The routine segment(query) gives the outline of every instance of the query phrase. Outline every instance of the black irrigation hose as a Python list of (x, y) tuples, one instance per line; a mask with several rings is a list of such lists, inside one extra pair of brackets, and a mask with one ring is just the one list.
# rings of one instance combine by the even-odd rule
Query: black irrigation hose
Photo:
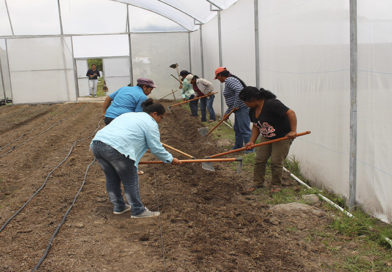
[(52, 246), (54, 240), (58, 233), (59, 233), (60, 229), (65, 222), (67, 217), (72, 209), (77, 200), (78, 197), (84, 186), (86, 182), (88, 172), (90, 167), (95, 163), (96, 159), (94, 158), (92, 162), (87, 166), (82, 184), (81, 185), (75, 196), (73, 201), (69, 207), (64, 215), (62, 220), (53, 233), (50, 239), (47, 247), (43, 255), (32, 271), (37, 271), (41, 264), (43, 263), (47, 256)]
[[(71, 116), (69, 116), (67, 117), (55, 122), (50, 126), (46, 129), (40, 133), (28, 139), (20, 144), (21, 145), (16, 146), (12, 146), (8, 151), (1, 154), (0, 155), (0, 159), (4, 157), (14, 151), (16, 147), (21, 147), (25, 145), (27, 143), (41, 135), (45, 133), (58, 124), (59, 124), (65, 120), (66, 120)], [(81, 111), (83, 109), (81, 108), (77, 113)]]
[[(160, 238), (161, 252), (163, 260), (164, 270), (165, 272), (167, 271), (166, 264), (166, 257), (164, 243), (163, 231), (162, 224), (160, 216), (158, 216), (158, 223), (160, 231)], [(155, 171), (153, 171), (155, 186), (159, 192), (161, 191), (160, 188), (159, 184), (156, 179)], [(158, 211), (160, 211), (160, 206), (159, 195), (157, 199)]]
[(46, 185), (50, 177), (56, 169), (57, 169), (68, 159), (71, 154), (77, 143), (77, 141), (75, 141), (71, 147), (68, 153), (64, 159), (54, 168), (50, 171), (42, 185), (38, 188), (22, 206), (5, 222), (0, 229), (0, 232), (2, 232), (5, 228), (12, 220), (14, 218), (28, 205), (31, 201)]
[(53, 173), (56, 170), (68, 159), (76, 145), (79, 142), (92, 137), (96, 133), (99, 128), (102, 121), (102, 119), (100, 119), (95, 130), (94, 131), (90, 136), (75, 141), (71, 147), (68, 154), (66, 156), (57, 166), (50, 171), (42, 185), (38, 188), (28, 200), (4, 223), (0, 229), (0, 233), (4, 230), (7, 225), (12, 221), (12, 219), (16, 217), (31, 201), (46, 185), (50, 177)]
[[(18, 142), (19, 140), (20, 139), (26, 135), (37, 129), (37, 127), (33, 127), (33, 128), (17, 137), (14, 141), (10, 142), (9, 143), (5, 145), (0, 147), (0, 151), (9, 146), (13, 144), (14, 143)], [(70, 108), (69, 106), (67, 109), (59, 113), (60, 114), (62, 114), (67, 112), (71, 109)], [(55, 115), (50, 117), (44, 122), (46, 122), (47, 122), (51, 120), (56, 117)], [(39, 128), (43, 127), (42, 124)]]

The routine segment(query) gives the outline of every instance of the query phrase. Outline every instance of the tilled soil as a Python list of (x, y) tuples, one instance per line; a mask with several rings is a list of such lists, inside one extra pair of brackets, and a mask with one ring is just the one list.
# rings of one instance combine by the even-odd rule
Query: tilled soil
[[(278, 209), (272, 209), (247, 193), (245, 186), (252, 178), (246, 174), (238, 175), (233, 168), (233, 163), (216, 163), (214, 173), (203, 170), (199, 164), (140, 166), (146, 173), (140, 177), (141, 196), (145, 205), (152, 210), (161, 210), (161, 217), (146, 219), (131, 219), (129, 214), (113, 215), (111, 205), (106, 196), (104, 175), (98, 165), (94, 164), (88, 173), (87, 182), (74, 207), (55, 240), (47, 258), (40, 267), (39, 271), (314, 271), (321, 270), (322, 264), (332, 260), (321, 245), (301, 242), (308, 231), (317, 229), (328, 223), (329, 218), (326, 214), (318, 212), (300, 212), (294, 215)], [(65, 105), (15, 106), (0, 110), (0, 148), (0, 219), (0, 224), (4, 223), (32, 194), (43, 183), (49, 172), (64, 159), (75, 141), (79, 139), (69, 157), (49, 178), (46, 186), (0, 234), (0, 271), (31, 271), (42, 256), (52, 234), (58, 225), (80, 186), (88, 164), (94, 159), (89, 149), (89, 143), (101, 117), (101, 104), (67, 104)], [(218, 149), (213, 141), (200, 136), (196, 130), (203, 125), (185, 110), (181, 108), (167, 114), (160, 125), (162, 141), (199, 158), (222, 151)], [(302, 236), (297, 236), (287, 231), (287, 227), (300, 224)], [(150, 154), (146, 154), (145, 160), (156, 159)]]

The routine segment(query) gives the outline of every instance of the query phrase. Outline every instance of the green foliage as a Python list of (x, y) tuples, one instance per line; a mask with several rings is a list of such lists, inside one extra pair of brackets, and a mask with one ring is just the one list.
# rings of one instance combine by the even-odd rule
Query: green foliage
[(98, 58), (90, 58), (92, 59), (88, 59), (88, 68), (90, 69), (92, 64), (95, 64), (96, 65), (98, 70), (101, 71), (103, 71), (103, 68), (102, 59)]

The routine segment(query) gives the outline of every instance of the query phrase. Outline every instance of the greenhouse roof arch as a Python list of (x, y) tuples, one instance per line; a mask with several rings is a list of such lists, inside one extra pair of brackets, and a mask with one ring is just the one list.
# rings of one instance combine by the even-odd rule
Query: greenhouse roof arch
[[(147, 1), (143, 0), (110, 0), (113, 1), (128, 4), (134, 6), (156, 13), (173, 21), (182, 26), (189, 31), (193, 31), (197, 30), (199, 24), (203, 24), (212, 19), (215, 15), (215, 11), (225, 9), (229, 7), (239, 0), (196, 0), (192, 1), (186, 0), (151, 0)], [(217, 8), (215, 10), (211, 7)]]

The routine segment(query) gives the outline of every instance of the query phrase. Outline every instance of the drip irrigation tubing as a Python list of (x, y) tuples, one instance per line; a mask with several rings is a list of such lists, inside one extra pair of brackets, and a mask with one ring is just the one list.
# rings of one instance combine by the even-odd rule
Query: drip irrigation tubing
[[(12, 145), (17, 142), (22, 138), (30, 133), (35, 130), (42, 128), (45, 123), (52, 120), (54, 118), (58, 116), (57, 114), (56, 115), (50, 116), (47, 120), (43, 122), (41, 126), (37, 127), (33, 127), (33, 128), (24, 133), (23, 133), (19, 136), (13, 141), (12, 141), (5, 145), (0, 147), (0, 151), (9, 146)], [(70, 109), (70, 107), (67, 108), (67, 109), (59, 113), (58, 114), (63, 114), (69, 111)]]
[[(48, 131), (55, 126), (61, 123), (66, 120), (71, 116), (69, 114), (67, 117), (59, 120), (53, 123), (46, 129), (40, 133), (35, 135), (18, 145), (14, 146), (11, 147), (8, 151), (1, 154), (0, 155), (0, 159), (6, 156), (15, 150), (17, 146), (19, 148), (23, 146), (27, 143), (28, 143), (32, 140), (42, 135)], [(77, 111), (73, 116), (78, 113), (83, 109), (83, 107)]]
[(79, 195), (83, 188), (86, 182), (88, 173), (91, 166), (95, 163), (96, 159), (94, 158), (91, 163), (87, 166), (82, 183), (79, 189), (74, 197), (73, 201), (68, 208), (64, 215), (62, 220), (57, 227), (53, 233), (51, 237), (43, 255), (35, 266), (32, 271), (37, 271), (46, 258), (52, 246), (54, 240), (58, 233), (59, 233), (60, 229), (66, 221), (67, 217), (72, 209), (77, 200)]
[[(162, 223), (160, 216), (159, 214), (158, 219), (158, 223), (160, 234), (160, 240), (161, 252), (163, 260), (164, 270), (162, 271), (166, 272), (167, 271), (166, 264), (166, 258), (164, 241), (164, 237)], [(158, 183), (156, 178), (155, 171), (153, 171), (155, 187), (158, 191), (158, 194), (161, 190), (160, 189), (160, 183)], [(159, 195), (157, 198), (157, 207), (159, 212), (160, 212), (161, 202), (160, 204)]]
[[(347, 211), (343, 208), (326, 197), (320, 193), (317, 193), (318, 196), (329, 204), (349, 217), (353, 219), (354, 215)], [(283, 166), (283, 170), (290, 174), (290, 176), (296, 180), (299, 183), (304, 186), (308, 189), (312, 189), (312, 187), (307, 184), (300, 179), (289, 171), (289, 170), (284, 167)], [(387, 243), (392, 247), (392, 240), (389, 238), (385, 236), (382, 236)]]
[(0, 233), (4, 230), (9, 223), (24, 209), (33, 199), (46, 185), (49, 179), (54, 172), (56, 170), (63, 164), (65, 163), (70, 156), (74, 149), (77, 143), (86, 139), (90, 138), (96, 133), (99, 128), (102, 121), (102, 119), (100, 119), (95, 130), (94, 131), (91, 135), (85, 138), (77, 139), (79, 140), (74, 141), (68, 153), (65, 157), (56, 167), (51, 170), (42, 184), (30, 197), (11, 217), (7, 219), (5, 223), (1, 226), (0, 231)]

